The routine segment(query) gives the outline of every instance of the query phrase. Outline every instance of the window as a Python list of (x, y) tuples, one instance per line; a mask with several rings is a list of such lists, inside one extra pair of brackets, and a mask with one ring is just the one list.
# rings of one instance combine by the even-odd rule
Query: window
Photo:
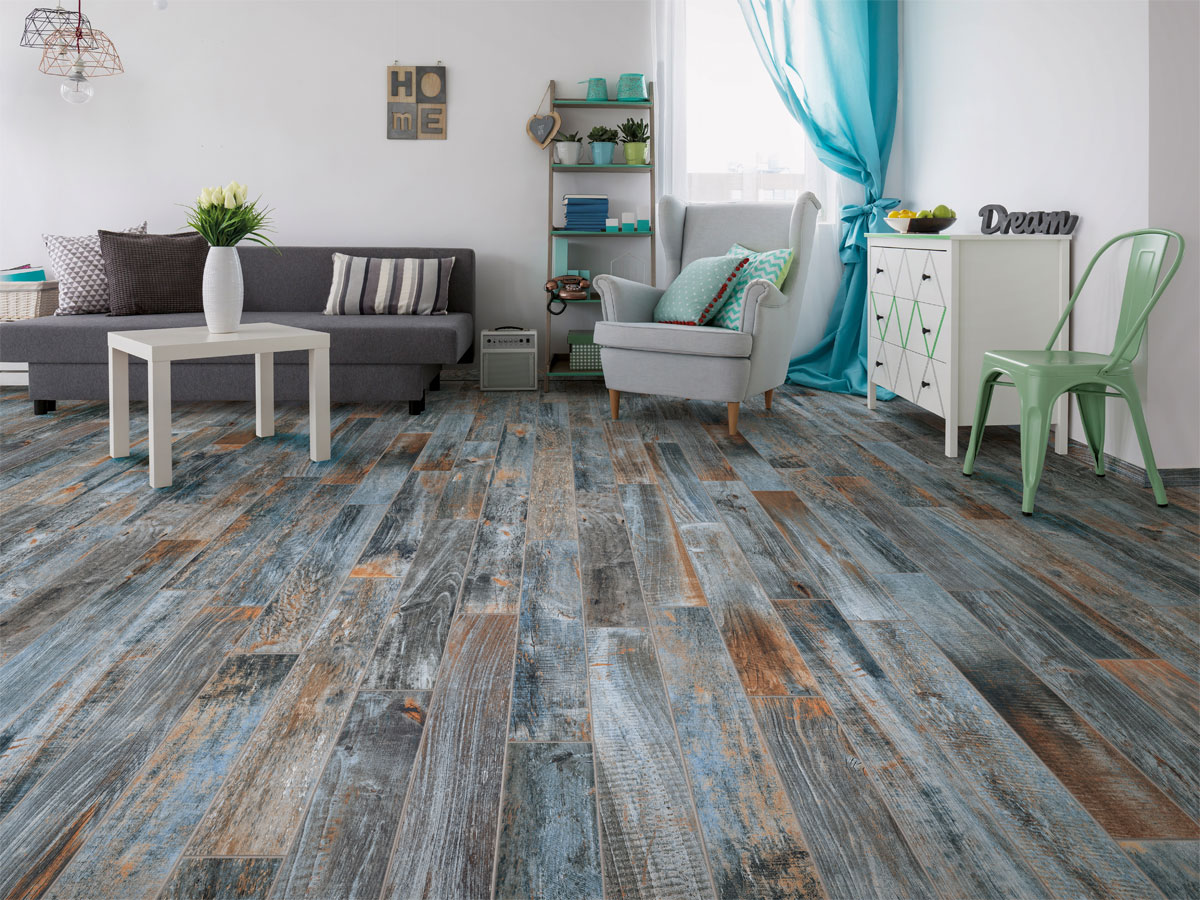
[(783, 104), (759, 56), (736, 0), (688, 0), (686, 8), (686, 167), (688, 194), (690, 201), (792, 200), (809, 187), (805, 178), (806, 162), (811, 162), (806, 134)]

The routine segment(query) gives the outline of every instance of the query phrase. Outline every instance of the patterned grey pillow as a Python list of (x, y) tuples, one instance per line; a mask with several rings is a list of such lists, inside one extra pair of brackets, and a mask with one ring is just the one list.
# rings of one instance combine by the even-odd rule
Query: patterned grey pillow
[[(108, 284), (98, 234), (78, 236), (43, 235), (50, 261), (59, 282), (59, 300), (55, 315), (108, 314), (110, 307)], [(125, 230), (129, 233), (144, 234), (148, 225), (144, 222), (140, 225)]]

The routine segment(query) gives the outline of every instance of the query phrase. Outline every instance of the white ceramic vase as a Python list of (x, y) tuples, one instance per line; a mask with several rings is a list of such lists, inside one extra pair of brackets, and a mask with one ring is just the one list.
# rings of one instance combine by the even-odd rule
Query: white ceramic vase
[(217, 334), (238, 332), (243, 305), (243, 282), (240, 260), (235, 246), (211, 246), (208, 252), (202, 280), (202, 297), (206, 323), (210, 332)]
[(555, 152), (557, 163), (565, 165), (578, 165), (582, 143), (578, 142), (574, 142), (560, 141), (555, 143)]

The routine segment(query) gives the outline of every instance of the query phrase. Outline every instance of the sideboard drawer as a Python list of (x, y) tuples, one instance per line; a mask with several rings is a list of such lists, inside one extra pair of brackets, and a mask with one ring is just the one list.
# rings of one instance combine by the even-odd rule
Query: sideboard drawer
[(949, 303), (951, 279), (950, 254), (946, 251), (929, 250), (905, 250), (914, 283), (914, 299), (923, 303), (945, 306)]
[[(907, 375), (902, 375), (903, 349), (884, 342), (873, 336), (869, 340), (868, 367), (873, 373), (871, 379), (876, 385), (900, 394), (902, 392), (897, 389), (898, 384), (902, 386), (904, 395), (910, 393)], [(898, 380), (903, 377), (903, 382)]]
[(949, 364), (950, 359), (951, 331), (949, 326), (950, 316), (947, 307), (918, 301), (914, 305), (914, 317), (906, 346), (923, 351), (927, 356)]
[(918, 352), (906, 351), (909, 376), (911, 380), (911, 396), (906, 398), (941, 417), (945, 417), (945, 411), (949, 398), (949, 364), (929, 358)]

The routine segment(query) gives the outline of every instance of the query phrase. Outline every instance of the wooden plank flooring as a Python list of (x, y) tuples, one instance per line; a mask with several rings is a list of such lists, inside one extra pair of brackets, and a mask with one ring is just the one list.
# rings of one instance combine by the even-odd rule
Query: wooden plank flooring
[(1200, 880), (1200, 495), (1177, 487), (1160, 510), (1148, 490), (1049, 453), (1034, 518), (1021, 517), (1018, 433), (993, 428), (972, 480), (942, 454), (941, 422), (898, 399), (870, 413), (861, 399), (782, 387), (770, 413), (758, 401), (742, 405), (743, 436), (726, 434), (723, 404), (629, 395), (614, 423), (601, 385), (580, 382), (546, 393), (483, 394), (447, 374), (418, 417), (399, 404), (335, 405), (331, 461), (309, 462), (304, 409), (280, 406), (275, 437), (254, 438), (252, 403), (180, 404), (174, 414), (175, 486), (149, 489), (143, 411), (135, 406), (132, 457), (108, 459), (105, 404), (61, 402), (56, 414), (35, 418), (21, 389), (0, 394), (0, 898), (563, 898), (1041, 898), (1046, 897), (1195, 898)]

